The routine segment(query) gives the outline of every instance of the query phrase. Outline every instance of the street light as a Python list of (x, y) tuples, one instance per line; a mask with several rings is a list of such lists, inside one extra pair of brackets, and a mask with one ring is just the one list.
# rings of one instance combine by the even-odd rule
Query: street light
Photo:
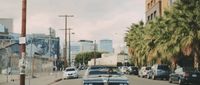
[(72, 15), (59, 15), (59, 17), (64, 17), (65, 19), (65, 30), (64, 28), (65, 32), (65, 42), (64, 55), (64, 68), (68, 67), (67, 66), (67, 59), (66, 61), (67, 53), (67, 21), (68, 17), (75, 17)]
[(71, 33), (71, 30), (73, 29), (69, 28), (68, 27), (69, 33), (69, 66), (71, 66), (71, 34), (76, 34), (73, 32)]

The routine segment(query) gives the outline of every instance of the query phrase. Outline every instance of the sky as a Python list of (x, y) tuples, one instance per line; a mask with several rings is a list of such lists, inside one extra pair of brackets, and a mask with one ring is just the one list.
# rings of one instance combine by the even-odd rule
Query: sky
[[(106, 39), (110, 39), (113, 40), (114, 47), (122, 46), (121, 45), (125, 43), (123, 42), (124, 34), (129, 26), (133, 23), (136, 23), (145, 18), (145, 0), (27, 0), (27, 34), (38, 33), (42, 33), (49, 34), (49, 30), (48, 32), (49, 27), (51, 27), (56, 30), (56, 32), (57, 36), (61, 38), (61, 42), (65, 41), (64, 40), (64, 31), (59, 29), (64, 29), (64, 18), (58, 16), (67, 14), (70, 15), (74, 15), (74, 17), (72, 17), (68, 18), (68, 28), (72, 28), (72, 32), (76, 33), (71, 37), (72, 41), (77, 41), (81, 39), (94, 40)], [(0, 18), (13, 18), (14, 22), (13, 27), (15, 33), (21, 33), (21, 10), (22, 0), (0, 0)]]

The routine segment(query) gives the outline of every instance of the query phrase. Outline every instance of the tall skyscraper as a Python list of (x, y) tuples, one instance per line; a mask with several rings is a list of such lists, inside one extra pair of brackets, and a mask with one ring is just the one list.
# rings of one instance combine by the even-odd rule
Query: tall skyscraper
[(99, 51), (104, 52), (113, 53), (113, 44), (112, 40), (106, 39), (102, 39), (104, 40), (100, 40), (99, 47)]

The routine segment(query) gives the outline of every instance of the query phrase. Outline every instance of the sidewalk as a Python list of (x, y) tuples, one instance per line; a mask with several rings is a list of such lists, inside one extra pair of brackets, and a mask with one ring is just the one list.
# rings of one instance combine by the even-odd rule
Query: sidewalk
[(20, 75), (8, 75), (0, 74), (0, 85), (3, 85), (1, 84), (8, 82), (12, 82), (10, 81), (14, 79), (17, 80), (19, 76)]
[[(30, 78), (27, 76), (26, 78), (25, 85), (47, 85), (57, 80), (62, 78), (62, 72), (59, 72), (51, 74), (47, 73), (41, 73), (37, 75), (36, 74), (37, 78)], [(0, 82), (0, 85), (19, 85), (20, 84), (19, 80), (19, 76), (19, 75), (15, 77), (17, 77), (14, 82), (10, 80), (8, 82), (4, 81), (6, 82)], [(1, 76), (0, 78), (1, 80)]]

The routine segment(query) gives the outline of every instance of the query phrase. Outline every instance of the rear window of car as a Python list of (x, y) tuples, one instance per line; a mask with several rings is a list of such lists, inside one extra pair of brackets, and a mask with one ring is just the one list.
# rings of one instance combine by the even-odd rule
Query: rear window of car
[(94, 70), (94, 69), (89, 71), (89, 73), (87, 74), (92, 75), (98, 75), (109, 74), (116, 75), (120, 75), (120, 73), (118, 72), (120, 72), (118, 68), (116, 67), (105, 67), (103, 68), (99, 68)]
[(100, 69), (106, 68), (102, 66), (94, 66), (89, 69), (93, 70)]
[(91, 71), (90, 70), (89, 75), (96, 75), (103, 74), (107, 74), (107, 71), (99, 71), (95, 70), (97, 71)]
[(66, 69), (66, 71), (75, 71), (75, 69), (73, 68), (69, 68), (71, 69)]

